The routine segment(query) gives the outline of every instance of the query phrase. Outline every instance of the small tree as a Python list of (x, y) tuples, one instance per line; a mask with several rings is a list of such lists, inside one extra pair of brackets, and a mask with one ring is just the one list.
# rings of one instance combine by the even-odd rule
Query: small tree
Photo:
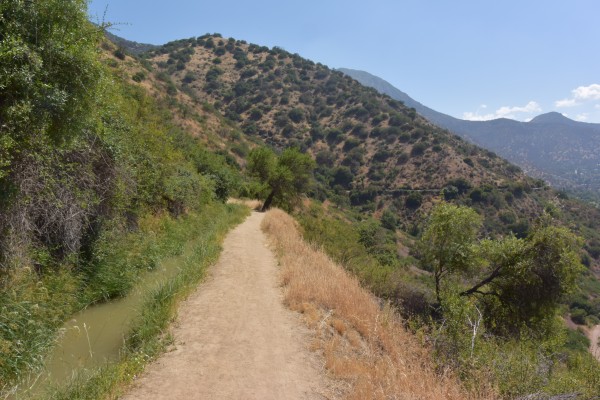
[(268, 194), (263, 205), (262, 210), (264, 211), (270, 208), (273, 203), (277, 204), (287, 209), (291, 208), (293, 204), (300, 194), (307, 190), (312, 179), (312, 173), (315, 167), (315, 162), (309, 155), (305, 154), (294, 148), (285, 149), (278, 158), (269, 148), (261, 147), (254, 150), (249, 154), (248, 169), (249, 174), (258, 179), (266, 185), (268, 189)]
[(405, 206), (410, 209), (414, 209), (413, 210), (417, 209), (421, 206), (423, 199), (423, 197), (420, 192), (411, 192), (407, 197), (405, 201)]
[(441, 203), (434, 208), (420, 242), (420, 250), (423, 256), (421, 262), (425, 269), (433, 270), (434, 276), (437, 301), (441, 304), (441, 287), (442, 279), (449, 275), (468, 272), (474, 265), (475, 249), (474, 245), (477, 233), (481, 225), (481, 219), (475, 211), (469, 208), (445, 203)]
[(442, 281), (449, 281), (454, 277), (454, 291), (461, 297), (476, 297), (486, 312), (485, 321), (496, 331), (503, 334), (518, 334), (523, 327), (542, 333), (550, 326), (561, 299), (572, 290), (581, 269), (578, 253), (581, 247), (581, 240), (566, 228), (551, 226), (549, 220), (544, 220), (535, 227), (527, 238), (521, 239), (513, 236), (492, 240), (475, 240), (481, 224), (481, 217), (470, 208), (441, 203), (434, 208), (420, 242), (423, 265), (434, 271), (437, 299), (440, 304), (443, 300)]

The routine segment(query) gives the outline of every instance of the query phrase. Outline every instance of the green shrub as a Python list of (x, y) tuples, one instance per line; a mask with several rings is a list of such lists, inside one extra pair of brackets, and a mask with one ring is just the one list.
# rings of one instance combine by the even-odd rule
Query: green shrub
[(586, 322), (585, 317), (586, 319), (587, 313), (585, 310), (577, 308), (573, 308), (575, 309), (571, 309), (570, 315), (573, 322), (580, 325), (584, 325)]
[(256, 121), (257, 121), (261, 119), (263, 115), (261, 111), (262, 110), (256, 109), (258, 108), (254, 108), (250, 111), (250, 115), (249, 116), (251, 120)]
[(454, 199), (459, 196), (459, 191), (457, 187), (452, 185), (446, 185), (442, 190), (442, 194), (445, 200), (450, 200)]
[(113, 53), (114, 56), (121, 60), (124, 60), (126, 56), (126, 54), (124, 48), (120, 47), (118, 47)]
[(361, 141), (357, 139), (352, 137), (348, 137), (345, 141), (343, 147), (344, 151), (348, 151), (360, 145), (361, 143)]
[(301, 123), (304, 118), (304, 112), (302, 109), (298, 108), (294, 108), (288, 112), (288, 117), (295, 123)]
[(339, 185), (345, 188), (349, 188), (351, 186), (354, 176), (349, 168), (345, 166), (341, 166), (334, 169), (333, 175), (333, 185)]
[(344, 133), (339, 129), (334, 129), (336, 128), (327, 130), (326, 135), (326, 139), (329, 144), (332, 145), (339, 143), (343, 140), (344, 136)]
[(401, 152), (397, 157), (397, 164), (403, 164), (407, 162), (410, 158), (409, 154), (408, 154), (405, 152)]
[(146, 79), (146, 75), (143, 71), (139, 71), (133, 75), (132, 78), (135, 82), (141, 82)]
[(410, 209), (416, 209), (420, 207), (422, 203), (423, 197), (420, 192), (411, 192), (407, 197), (405, 201), (405, 206)]
[(322, 166), (332, 167), (334, 164), (335, 160), (335, 156), (331, 151), (327, 150), (320, 150), (316, 155), (316, 159), (317, 165)]
[(426, 149), (428, 148), (428, 145), (427, 144), (423, 142), (419, 142), (414, 145), (413, 146), (411, 150), (411, 156), (420, 156), (424, 154)]

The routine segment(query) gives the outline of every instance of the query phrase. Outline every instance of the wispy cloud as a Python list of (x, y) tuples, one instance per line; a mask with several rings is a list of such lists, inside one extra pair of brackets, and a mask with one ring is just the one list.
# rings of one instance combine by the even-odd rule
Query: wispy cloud
[(570, 98), (559, 100), (554, 103), (557, 108), (570, 107), (577, 106), (585, 102), (597, 100), (600, 100), (600, 84), (592, 84), (588, 86), (580, 86), (576, 88), (571, 91), (572, 94)]
[(559, 100), (555, 102), (555, 107), (560, 108), (573, 107), (579, 105), (576, 100), (571, 98), (572, 99), (565, 99)]
[(578, 114), (575, 118), (576, 120), (581, 121), (583, 122), (588, 120), (589, 114), (587, 113), (580, 113), (582, 114)]
[(505, 106), (501, 107), (492, 113), (480, 114), (480, 109), (484, 109), (487, 107), (483, 105), (475, 112), (463, 112), (463, 119), (474, 121), (483, 121), (501, 118), (507, 118), (516, 119), (517, 114), (528, 114), (541, 112), (542, 110), (541, 106), (536, 101), (530, 101), (524, 106)]

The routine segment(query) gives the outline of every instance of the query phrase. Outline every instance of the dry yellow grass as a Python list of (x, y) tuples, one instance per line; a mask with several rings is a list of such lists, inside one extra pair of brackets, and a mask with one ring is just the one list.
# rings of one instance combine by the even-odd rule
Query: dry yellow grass
[(248, 207), (253, 210), (260, 210), (262, 207), (262, 201), (254, 199), (238, 199), (230, 198), (229, 200), (228, 198), (228, 203), (243, 205)]
[(333, 378), (340, 379), (347, 383), (346, 399), (490, 399), (496, 397), (487, 389), (481, 389), (479, 393), (468, 393), (450, 371), (435, 371), (432, 365), (430, 352), (410, 333), (405, 330), (398, 315), (389, 307), (381, 306), (377, 299), (359, 285), (358, 281), (328, 258), (324, 253), (313, 248), (303, 240), (292, 217), (279, 210), (270, 210), (265, 217), (261, 228), (269, 235), (281, 265), (281, 277), (285, 290), (285, 304), (295, 311), (303, 313), (308, 326), (315, 330), (315, 340), (312, 347), (324, 355), (326, 367)]

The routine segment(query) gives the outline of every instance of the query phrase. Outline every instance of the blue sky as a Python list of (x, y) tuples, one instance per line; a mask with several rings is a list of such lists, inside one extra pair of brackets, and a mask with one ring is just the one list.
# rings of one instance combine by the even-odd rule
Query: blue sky
[(217, 32), (223, 35), (270, 47), (277, 46), (333, 68), (345, 67), (364, 70), (383, 78), (418, 101), (441, 112), (465, 119), (488, 119), (500, 117), (527, 120), (541, 113), (557, 111), (577, 120), (600, 123), (600, 0), (373, 0), (369, 1), (339, 0), (272, 1), (268, 0), (241, 1), (227, 0), (211, 1), (177, 0), (144, 2), (129, 0), (91, 0), (89, 10), (93, 20), (101, 20), (107, 6), (106, 20), (118, 24), (115, 34), (139, 42), (160, 44), (173, 40)]

